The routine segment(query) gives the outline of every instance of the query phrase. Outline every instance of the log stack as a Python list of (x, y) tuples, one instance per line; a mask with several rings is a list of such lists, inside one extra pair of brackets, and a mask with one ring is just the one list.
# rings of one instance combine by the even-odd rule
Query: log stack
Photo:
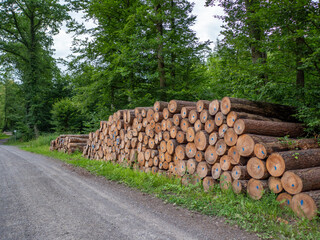
[(51, 151), (55, 150), (66, 153), (70, 154), (75, 152), (76, 151), (83, 152), (85, 146), (86, 148), (88, 140), (89, 139), (89, 135), (61, 135), (51, 142), (50, 149)]
[(278, 195), (278, 200), (285, 200), (298, 214), (312, 218), (317, 212), (320, 196), (320, 152), (319, 145), (316, 139), (304, 139), (304, 128), (293, 116), (296, 110), (289, 106), (225, 97), (221, 100), (210, 101), (202, 100), (195, 102), (175, 100), (168, 102), (155, 102), (154, 107), (141, 107), (129, 110), (120, 110), (109, 117), (108, 121), (101, 122), (100, 127), (96, 132), (90, 133), (88, 143), (84, 149), (83, 154), (86, 158), (116, 162), (128, 167), (148, 172), (165, 174), (181, 178), (182, 183), (202, 183), (205, 190), (209, 190), (214, 184), (219, 184), (222, 189), (232, 188), (235, 193), (247, 192), (253, 199), (259, 200), (265, 191), (272, 191)]

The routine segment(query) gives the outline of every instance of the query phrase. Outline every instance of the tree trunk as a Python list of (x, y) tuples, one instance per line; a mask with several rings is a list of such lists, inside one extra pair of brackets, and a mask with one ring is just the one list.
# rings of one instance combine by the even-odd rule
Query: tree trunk
[(286, 171), (291, 170), (309, 168), (316, 167), (320, 166), (320, 149), (309, 149), (307, 150), (297, 150), (281, 152), (271, 154), (268, 158), (266, 162), (266, 166), (269, 172), (272, 176), (279, 177)]
[(270, 142), (266, 143), (262, 142), (255, 144), (254, 148), (254, 152), (257, 157), (261, 159), (265, 159), (268, 155), (275, 152), (279, 152), (291, 150), (296, 149), (307, 149), (318, 148), (320, 147), (318, 141), (317, 143), (317, 139), (312, 138), (310, 139), (289, 139), (279, 140), (274, 142)]
[(251, 101), (246, 99), (234, 98), (224, 97), (221, 101), (220, 107), (223, 114), (227, 115), (230, 111), (243, 112), (259, 115), (270, 118), (275, 118), (284, 121), (292, 122), (296, 122), (298, 120), (292, 115), (296, 114), (296, 109), (292, 107), (278, 104), (267, 103), (265, 102)]
[[(260, 45), (262, 41), (264, 32), (263, 33), (262, 27), (260, 21), (259, 23), (260, 19), (257, 16), (256, 10), (257, 9), (260, 2), (259, 0), (245, 0), (245, 4), (247, 19), (246, 23), (247, 23), (248, 28), (249, 36), (251, 40), (250, 44), (251, 52), (251, 58), (253, 63), (256, 64), (260, 62), (260, 63), (264, 64), (266, 63), (267, 53), (260, 50)], [(259, 77), (265, 80), (263, 81), (266, 82), (267, 78), (266, 74), (261, 74)]]
[(244, 119), (239, 119), (234, 123), (234, 128), (235, 132), (239, 135), (247, 133), (270, 136), (281, 137), (289, 135), (291, 137), (300, 137), (304, 135), (304, 127), (303, 125), (298, 123), (282, 122), (263, 121)]
[[(158, 67), (160, 82), (160, 89), (163, 90), (165, 89), (166, 85), (165, 66), (164, 62), (163, 49), (163, 43), (162, 39), (163, 33), (163, 24), (162, 20), (158, 20), (156, 23), (156, 27), (158, 38), (157, 36), (158, 41), (157, 56), (158, 63)], [(156, 14), (158, 17), (159, 19), (160, 13), (159, 13), (161, 6), (161, 4), (157, 4), (155, 7), (155, 10)], [(164, 99), (164, 96), (161, 97)]]
[(227, 118), (227, 125), (232, 128), (236, 120), (241, 119), (262, 120), (263, 121), (277, 121), (277, 122), (282, 121), (276, 118), (270, 118), (259, 115), (247, 113), (245, 112), (238, 112), (232, 111), (228, 113)]
[(286, 191), (291, 194), (297, 194), (304, 191), (316, 190), (320, 190), (320, 167), (316, 167), (314, 168), (310, 168), (295, 170), (286, 171), (283, 175), (281, 179), (281, 182), (285, 191)]
[(187, 107), (191, 106), (195, 108), (196, 108), (196, 102), (187, 101), (179, 100), (171, 100), (169, 103), (168, 108), (171, 113), (179, 113), (182, 109), (183, 107)]

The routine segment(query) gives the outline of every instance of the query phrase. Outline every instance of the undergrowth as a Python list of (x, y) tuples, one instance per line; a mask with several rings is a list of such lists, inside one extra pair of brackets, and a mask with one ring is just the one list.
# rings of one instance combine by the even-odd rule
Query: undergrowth
[(10, 136), (2, 133), (0, 133), (0, 139), (6, 139), (10, 138)]
[(83, 158), (79, 152), (69, 155), (55, 151), (49, 151), (49, 144), (54, 135), (45, 136), (33, 141), (17, 144), (24, 150), (55, 158), (72, 165), (83, 168), (98, 176), (103, 176), (108, 180), (120, 182), (128, 186), (156, 196), (166, 202), (181, 206), (207, 215), (221, 216), (225, 217), (226, 221), (241, 228), (255, 233), (260, 237), (266, 239), (320, 239), (320, 221), (319, 217), (311, 221), (297, 218), (290, 209), (283, 209), (279, 207), (279, 203), (275, 199), (275, 195), (271, 193), (266, 193), (260, 201), (255, 201), (245, 194), (239, 195), (234, 194), (232, 190), (226, 191), (222, 191), (217, 185), (208, 192), (204, 192), (202, 186), (198, 185), (192, 185), (186, 186), (182, 185), (180, 179), (167, 177), (138, 171), (108, 162), (102, 161), (90, 160)]

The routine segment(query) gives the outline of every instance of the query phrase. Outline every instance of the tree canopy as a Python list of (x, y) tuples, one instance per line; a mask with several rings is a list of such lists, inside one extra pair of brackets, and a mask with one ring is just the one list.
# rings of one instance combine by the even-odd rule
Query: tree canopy
[[(220, 39), (216, 41), (212, 52), (209, 48), (210, 41), (201, 42), (192, 28), (197, 17), (192, 14), (194, 4), (186, 0), (68, 0), (63, 4), (56, 0), (9, 0), (0, 2), (0, 114), (0, 124), (3, 129), (18, 129), (30, 137), (40, 132), (52, 131), (69, 132), (84, 132), (98, 128), (99, 120), (105, 120), (109, 115), (118, 110), (151, 105), (157, 100), (179, 99), (196, 101), (200, 99), (216, 99), (226, 96), (240, 97), (286, 104), (298, 107), (299, 111), (297, 117), (308, 125), (310, 132), (318, 135), (320, 126), (320, 24), (319, 3), (312, 0), (283, 0), (277, 1), (255, 0), (211, 0), (203, 1), (207, 6), (218, 5), (224, 10), (224, 15), (215, 17), (223, 20)], [(53, 55), (53, 37), (66, 21), (70, 33), (74, 35), (71, 60), (67, 64), (68, 70), (62, 74)], [(74, 12), (81, 12), (85, 20), (94, 22), (93, 27), (88, 28), (84, 23), (73, 21), (69, 15)]]

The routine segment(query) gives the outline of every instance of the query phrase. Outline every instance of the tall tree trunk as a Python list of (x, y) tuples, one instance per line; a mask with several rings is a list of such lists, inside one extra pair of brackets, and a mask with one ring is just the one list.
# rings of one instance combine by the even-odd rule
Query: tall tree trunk
[[(174, 9), (175, 5), (174, 0), (171, 0), (171, 16), (172, 16), (170, 20), (171, 24), (171, 31), (173, 31), (173, 35), (176, 36), (176, 30), (174, 14), (172, 13)], [(175, 70), (175, 62), (176, 56), (175, 52), (172, 52), (171, 55), (171, 69), (170, 74), (173, 80), (174, 80), (176, 75)]]
[[(165, 93), (164, 93), (166, 85), (165, 68), (163, 52), (163, 42), (162, 38), (163, 34), (163, 23), (161, 19), (158, 19), (156, 23), (156, 27), (158, 38), (157, 58), (158, 63), (158, 67), (160, 82), (160, 88), (163, 92), (161, 94), (161, 100), (165, 100)], [(158, 16), (160, 15), (159, 11), (161, 7), (161, 4), (157, 4), (155, 8), (156, 15)]]
[(296, 75), (296, 85), (298, 89), (302, 89), (304, 88), (305, 80), (304, 70), (302, 69), (301, 68), (303, 64), (302, 62), (303, 52), (303, 48), (304, 42), (303, 37), (298, 37), (296, 40), (296, 66), (297, 70)]
[[(255, 15), (255, 7), (256, 7), (260, 4), (260, 0), (245, 0), (245, 4), (247, 15), (247, 23), (249, 31), (249, 36), (252, 40), (250, 44), (251, 53), (251, 57), (252, 61), (254, 64), (259, 63), (266, 64), (267, 54), (267, 53), (260, 50), (259, 44), (262, 40), (263, 32), (261, 28), (260, 24)], [(266, 73), (264, 73), (259, 76), (266, 81), (267, 81), (267, 77)]]

